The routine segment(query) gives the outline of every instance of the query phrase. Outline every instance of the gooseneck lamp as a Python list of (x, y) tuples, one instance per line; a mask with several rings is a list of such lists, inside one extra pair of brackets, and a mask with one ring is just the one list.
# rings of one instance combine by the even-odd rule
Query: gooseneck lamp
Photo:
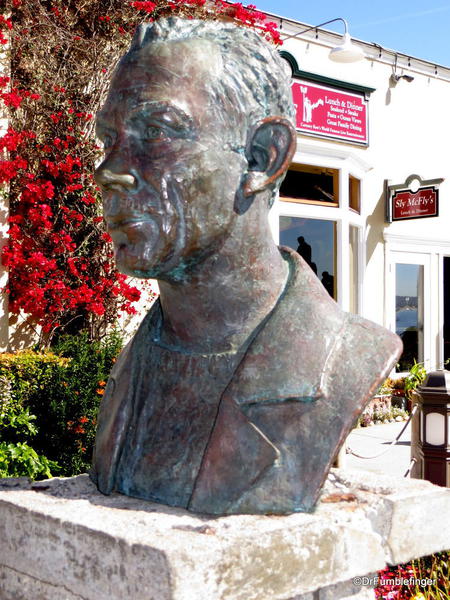
[(311, 26), (293, 35), (288, 35), (287, 38), (295, 38), (309, 31), (340, 20), (344, 25), (344, 32), (342, 40), (340, 44), (330, 50), (329, 56), (330, 60), (341, 63), (347, 63), (356, 62), (363, 59), (365, 56), (361, 48), (353, 43), (348, 32), (348, 25), (346, 20), (340, 17), (338, 17), (319, 24), (314, 26)]

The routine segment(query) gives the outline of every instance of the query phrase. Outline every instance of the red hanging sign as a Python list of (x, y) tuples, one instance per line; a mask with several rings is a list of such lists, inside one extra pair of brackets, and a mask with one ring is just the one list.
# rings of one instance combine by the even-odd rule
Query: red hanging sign
[(296, 106), (296, 125), (298, 130), (304, 133), (316, 136), (330, 138), (357, 144), (368, 145), (368, 117), (367, 102), (363, 95), (355, 93), (338, 90), (334, 88), (305, 81), (295, 80), (292, 85), (293, 100)]
[(438, 216), (438, 190), (434, 187), (425, 187), (417, 190), (415, 193), (409, 190), (397, 191), (392, 196), (392, 221), (398, 220)]

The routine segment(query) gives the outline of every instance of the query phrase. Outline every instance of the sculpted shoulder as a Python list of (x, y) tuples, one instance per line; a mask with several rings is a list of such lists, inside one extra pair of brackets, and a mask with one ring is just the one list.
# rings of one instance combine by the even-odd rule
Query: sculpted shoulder
[(380, 373), (377, 382), (389, 372), (401, 352), (401, 342), (397, 336), (378, 325), (361, 317), (344, 312), (328, 294), (320, 282), (302, 258), (295, 252), (287, 248), (280, 248), (290, 267), (290, 277), (284, 293), (275, 309), (256, 336), (237, 372), (232, 385), (239, 389), (236, 400), (242, 405), (292, 399), (311, 401), (331, 392), (330, 388), (336, 380), (335, 370), (344, 372), (354, 380), (360, 380), (367, 392), (378, 384), (373, 381), (375, 373)]

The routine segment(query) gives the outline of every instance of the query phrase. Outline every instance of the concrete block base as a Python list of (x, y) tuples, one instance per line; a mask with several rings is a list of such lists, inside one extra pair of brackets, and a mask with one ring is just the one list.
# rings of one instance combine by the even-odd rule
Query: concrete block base
[(450, 489), (437, 487), (423, 481), (376, 477), (367, 473), (334, 469), (328, 478), (321, 500), (314, 513), (283, 516), (241, 515), (210, 517), (114, 494), (108, 497), (101, 495), (86, 475), (65, 479), (54, 479), (34, 484), (25, 479), (0, 479), (0, 600), (6, 600), (162, 600), (367, 600), (375, 598), (371, 587), (358, 587), (356, 577), (375, 573), (388, 563), (393, 565), (434, 552), (450, 548)]

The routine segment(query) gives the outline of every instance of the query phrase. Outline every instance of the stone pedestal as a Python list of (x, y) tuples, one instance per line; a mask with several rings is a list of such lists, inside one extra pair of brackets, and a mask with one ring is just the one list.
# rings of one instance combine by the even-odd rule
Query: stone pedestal
[(387, 564), (395, 564), (450, 547), (450, 491), (424, 481), (377, 477), (361, 472), (334, 469), (330, 475), (316, 511), (285, 516), (256, 516), (244, 515), (215, 518), (130, 498), (117, 494), (107, 497), (101, 495), (85, 475), (67, 479), (54, 479), (33, 484), (25, 479), (0, 480), (0, 600), (207, 600), (326, 600), (375, 598), (370, 585), (360, 587), (358, 577), (372, 575)]

